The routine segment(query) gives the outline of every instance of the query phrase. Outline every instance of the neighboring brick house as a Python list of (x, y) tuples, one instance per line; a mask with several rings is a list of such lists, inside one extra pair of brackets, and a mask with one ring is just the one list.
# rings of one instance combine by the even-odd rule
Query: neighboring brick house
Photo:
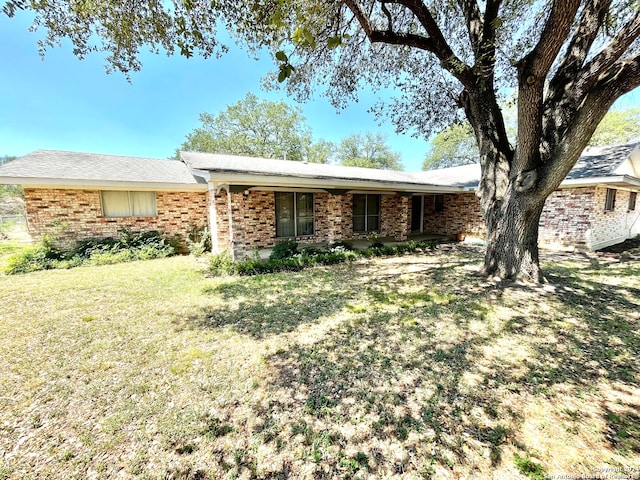
[[(181, 151), (181, 161), (52, 151), (36, 151), (0, 167), (0, 183), (24, 185), (29, 230), (35, 239), (52, 232), (66, 242), (93, 237), (115, 236), (123, 227), (135, 230), (158, 230), (185, 238), (194, 228), (210, 227), (215, 251), (229, 248), (236, 254), (246, 254), (255, 248), (271, 247), (283, 239), (294, 239), (305, 244), (367, 238), (373, 234), (402, 241), (414, 234), (455, 235), (460, 233), (482, 239), (486, 231), (475, 192), (480, 173), (478, 165), (415, 173), (400, 172)], [(640, 158), (636, 144), (588, 150), (557, 191), (549, 198), (541, 219), (540, 243), (551, 247), (594, 249), (622, 241), (640, 233), (640, 207), (636, 207), (636, 197), (640, 187)]]

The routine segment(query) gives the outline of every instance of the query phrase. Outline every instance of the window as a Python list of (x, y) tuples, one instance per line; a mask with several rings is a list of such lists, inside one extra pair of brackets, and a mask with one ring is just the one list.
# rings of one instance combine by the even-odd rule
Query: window
[(613, 211), (615, 207), (615, 205), (616, 189), (610, 189), (608, 188), (606, 192), (605, 211)]
[(630, 192), (628, 208), (629, 211), (634, 211), (635, 209), (636, 204), (637, 192)]
[(380, 195), (360, 194), (353, 194), (353, 232), (375, 232), (379, 231), (380, 225)]
[(444, 195), (442, 194), (437, 194), (439, 195), (435, 195), (435, 201), (434, 199), (435, 205), (435, 212), (443, 212), (444, 210)]
[(313, 203), (314, 205), (313, 193), (281, 192), (275, 192), (275, 199), (276, 221), (276, 237), (286, 237), (309, 236), (314, 234), (314, 224)]
[(156, 200), (156, 196), (155, 192), (128, 191), (101, 191), (102, 203), (102, 209), (104, 217), (149, 217), (157, 215)]

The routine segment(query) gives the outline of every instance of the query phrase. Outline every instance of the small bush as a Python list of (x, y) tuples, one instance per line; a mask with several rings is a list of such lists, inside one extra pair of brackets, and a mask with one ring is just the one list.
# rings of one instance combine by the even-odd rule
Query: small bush
[(210, 231), (207, 227), (193, 227), (188, 235), (186, 239), (186, 243), (189, 250), (189, 253), (197, 257), (201, 256), (207, 252), (211, 251), (212, 247)]
[(335, 250), (335, 249), (347, 251), (354, 251), (355, 249), (354, 245), (352, 243), (344, 241), (339, 241), (329, 244), (328, 249), (331, 250)]
[(10, 274), (18, 274), (53, 268), (53, 262), (51, 258), (48, 258), (46, 249), (43, 245), (39, 243), (20, 252), (12, 255), (6, 260), (5, 273)]
[(217, 254), (213, 254), (210, 256), (209, 265), (211, 273), (216, 276), (223, 276), (232, 274), (237, 273), (237, 264), (232, 260), (231, 254), (227, 249)]
[(135, 233), (128, 230), (123, 230), (118, 238), (99, 238), (80, 241), (70, 250), (62, 250), (56, 247), (54, 238), (46, 236), (37, 244), (8, 258), (4, 273), (11, 274), (26, 273), (39, 270), (54, 269), (67, 269), (85, 264), (94, 265), (102, 265), (118, 263), (136, 260), (143, 260), (166, 257), (175, 254), (175, 248), (165, 236), (158, 232), (151, 232)]
[(298, 243), (294, 241), (288, 240), (280, 242), (275, 245), (269, 258), (275, 260), (290, 258), (294, 256), (298, 253)]

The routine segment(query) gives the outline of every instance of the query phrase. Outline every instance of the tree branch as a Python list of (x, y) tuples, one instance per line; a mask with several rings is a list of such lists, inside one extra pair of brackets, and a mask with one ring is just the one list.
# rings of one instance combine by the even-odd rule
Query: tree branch
[[(580, 0), (554, 0), (552, 7), (551, 12), (542, 32), (540, 39), (531, 52), (520, 61), (518, 66), (521, 71), (526, 72), (526, 75), (544, 79), (552, 66), (560, 49), (564, 43), (570, 31), (571, 26), (581, 2)], [(533, 80), (529, 80), (527, 76), (528, 83), (532, 83)]]
[(532, 51), (518, 63), (518, 81), (519, 85), (518, 98), (518, 143), (513, 172), (516, 176), (520, 172), (538, 168), (540, 164), (540, 148), (543, 129), (543, 105), (544, 83), (548, 73), (570, 31), (571, 26), (581, 2), (577, 0), (554, 0), (548, 20), (543, 29), (540, 39)]
[(484, 35), (484, 20), (476, 0), (458, 0), (458, 4), (465, 18), (470, 40), (476, 59), (478, 58)]
[(460, 60), (449, 46), (427, 7), (422, 1), (414, 0), (390, 0), (383, 3), (395, 3), (406, 7), (413, 13), (424, 28), (429, 36), (383, 30), (376, 29), (370, 17), (364, 10), (361, 4), (356, 0), (343, 0), (345, 5), (350, 9), (360, 24), (371, 43), (384, 43), (409, 46), (432, 52), (440, 61), (442, 66), (465, 86), (473, 85), (473, 77), (470, 67)]
[(618, 33), (603, 50), (599, 53), (589, 62), (584, 67), (580, 73), (580, 82), (583, 90), (588, 91), (610, 67), (614, 65), (626, 51), (630, 46), (640, 35), (640, 10), (635, 15)]

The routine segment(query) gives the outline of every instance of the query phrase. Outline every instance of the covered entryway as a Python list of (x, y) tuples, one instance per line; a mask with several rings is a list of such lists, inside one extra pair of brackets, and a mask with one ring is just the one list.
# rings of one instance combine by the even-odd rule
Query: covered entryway
[(413, 195), (412, 198), (411, 228), (411, 233), (419, 233), (423, 232), (424, 205), (423, 196), (421, 195)]

